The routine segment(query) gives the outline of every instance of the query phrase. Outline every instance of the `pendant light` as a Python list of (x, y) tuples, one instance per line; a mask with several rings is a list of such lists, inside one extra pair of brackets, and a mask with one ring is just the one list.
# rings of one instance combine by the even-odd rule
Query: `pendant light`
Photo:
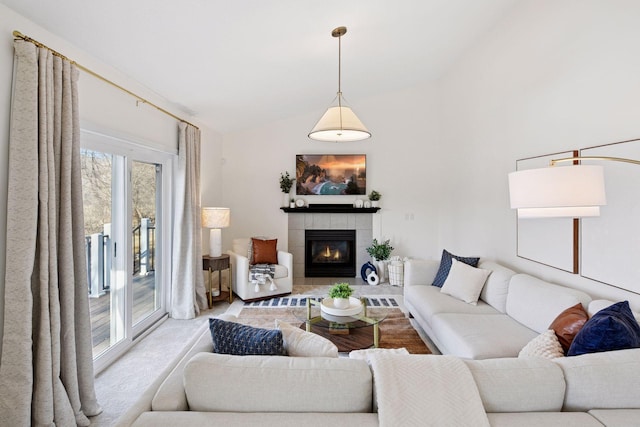
[(331, 35), (338, 38), (339, 48), (338, 75), (338, 81), (337, 104), (330, 106), (309, 134), (309, 138), (320, 141), (330, 141), (337, 142), (356, 141), (370, 138), (371, 134), (355, 114), (350, 107), (346, 106), (341, 89), (341, 37), (347, 32), (347, 28), (342, 26), (334, 29)]

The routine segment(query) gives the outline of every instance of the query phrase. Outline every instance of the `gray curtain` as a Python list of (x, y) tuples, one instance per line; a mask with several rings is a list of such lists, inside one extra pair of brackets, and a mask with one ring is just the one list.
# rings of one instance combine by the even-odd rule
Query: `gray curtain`
[(192, 319), (199, 313), (199, 309), (207, 308), (206, 293), (204, 285), (202, 265), (200, 171), (200, 131), (194, 127), (181, 122), (179, 126), (179, 133), (178, 162), (175, 174), (175, 185), (174, 192), (175, 196), (172, 268), (171, 303), (171, 317), (178, 319)]
[(90, 425), (88, 417), (102, 412), (95, 395), (90, 321), (84, 243), (83, 207), (80, 168), (77, 80), (78, 72), (74, 65), (28, 42), (16, 41), (14, 63), (15, 68), (10, 127), (4, 328), (0, 377), (0, 424), (10, 426), (61, 426)]

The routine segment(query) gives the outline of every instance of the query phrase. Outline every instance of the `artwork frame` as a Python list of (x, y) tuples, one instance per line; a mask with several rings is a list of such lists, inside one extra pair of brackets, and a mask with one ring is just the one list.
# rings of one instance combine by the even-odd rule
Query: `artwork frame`
[(296, 195), (303, 195), (333, 196), (340, 195), (367, 195), (366, 178), (366, 154), (296, 154)]

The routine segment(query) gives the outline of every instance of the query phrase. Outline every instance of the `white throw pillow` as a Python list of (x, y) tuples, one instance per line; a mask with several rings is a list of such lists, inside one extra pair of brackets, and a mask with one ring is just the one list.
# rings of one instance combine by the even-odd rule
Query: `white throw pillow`
[(275, 322), (276, 328), (280, 329), (283, 335), (284, 347), (288, 355), (294, 357), (338, 357), (338, 350), (337, 346), (327, 339), (313, 333), (304, 331), (286, 322), (276, 319)]
[(564, 356), (564, 351), (553, 329), (549, 329), (530, 341), (519, 353), (518, 357), (540, 357), (550, 359)]
[(488, 276), (492, 271), (470, 266), (453, 258), (452, 259), (452, 265), (448, 275), (441, 289), (441, 292), (473, 305), (477, 305), (477, 301)]

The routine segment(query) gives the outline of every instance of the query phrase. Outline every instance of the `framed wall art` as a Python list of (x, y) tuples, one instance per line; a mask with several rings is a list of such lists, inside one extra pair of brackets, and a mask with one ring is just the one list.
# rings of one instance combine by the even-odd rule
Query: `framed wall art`
[(296, 194), (301, 195), (366, 195), (366, 154), (298, 154), (296, 158)]

